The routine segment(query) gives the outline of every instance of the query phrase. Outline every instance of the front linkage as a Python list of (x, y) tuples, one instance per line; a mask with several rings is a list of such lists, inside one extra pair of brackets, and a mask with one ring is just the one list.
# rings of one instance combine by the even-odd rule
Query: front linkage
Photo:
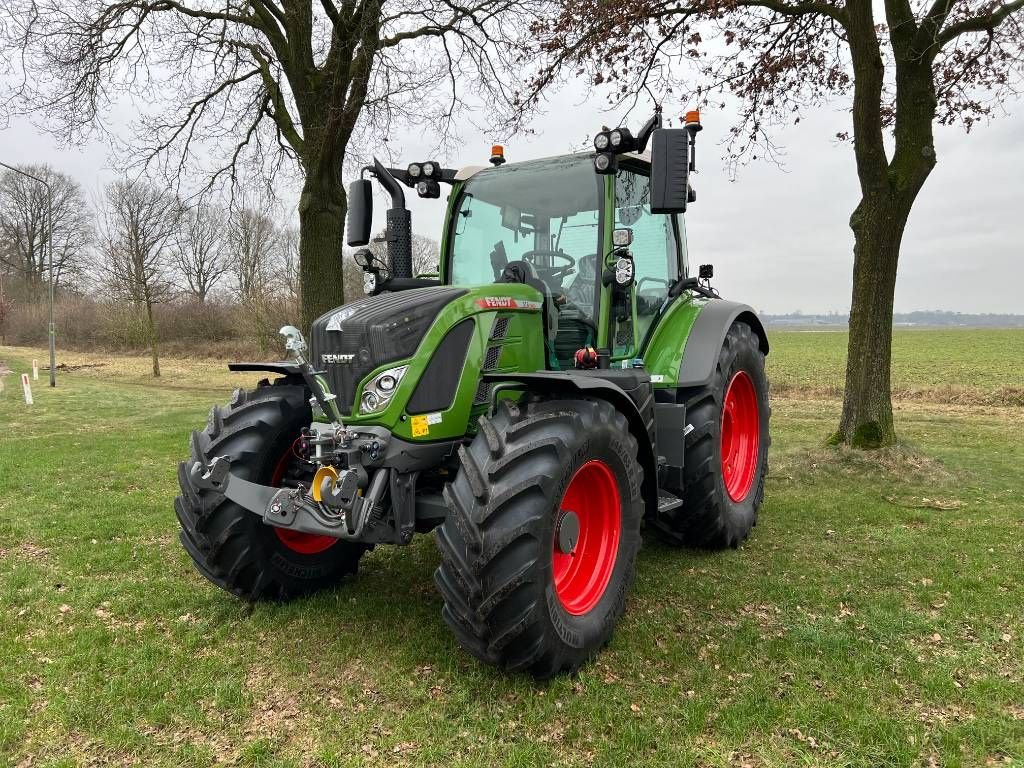
[[(328, 536), (348, 541), (406, 543), (411, 541), (414, 525), (408, 524), (398, 529), (378, 527), (385, 515), (384, 499), (392, 480), (392, 467), (386, 466), (392, 437), (387, 429), (368, 426), (356, 431), (346, 428), (334, 403), (336, 399), (320, 372), (316, 371), (305, 357), (306, 343), (300, 331), (291, 325), (280, 330), (292, 360), (289, 367), (302, 378), (312, 395), (310, 404), (335, 417), (331, 423), (313, 421), (303, 432), (296, 446), (317, 468), (310, 483), (298, 482), (294, 488), (282, 488), (251, 482), (231, 473), (231, 458), (217, 455), (207, 464), (195, 460), (189, 470), (190, 481), (195, 488), (220, 494), (261, 518), (267, 525), (313, 535)], [(396, 485), (401, 486), (402, 480), (396, 477)], [(400, 491), (394, 498), (402, 499)]]

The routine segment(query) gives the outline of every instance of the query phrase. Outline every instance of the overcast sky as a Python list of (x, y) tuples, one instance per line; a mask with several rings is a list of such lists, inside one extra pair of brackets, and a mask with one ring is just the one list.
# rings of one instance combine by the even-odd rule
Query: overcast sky
[[(730, 182), (721, 159), (720, 139), (726, 135), (732, 115), (705, 111), (698, 147), (697, 203), (689, 209), (687, 222), (691, 264), (714, 263), (716, 285), (722, 293), (769, 313), (845, 311), (849, 308), (853, 242), (848, 220), (858, 198), (852, 146), (834, 139), (836, 132), (849, 129), (849, 113), (836, 105), (805, 115), (800, 124), (775, 134), (785, 153), (784, 168), (759, 160), (740, 169), (737, 180)], [(896, 311), (943, 309), (970, 312), (1024, 313), (1024, 103), (1008, 104), (1009, 115), (975, 129), (969, 136), (955, 128), (937, 128), (938, 164), (917, 201), (904, 239), (896, 296)], [(605, 113), (599, 96), (587, 100), (578, 94), (564, 93), (552, 100), (547, 114), (534, 124), (537, 136), (506, 142), (506, 157), (512, 162), (571, 151), (603, 124), (617, 125), (617, 115)], [(84, 147), (63, 147), (25, 121), (16, 121), (0, 133), (0, 160), (10, 163), (47, 162), (79, 179), (90, 197), (113, 175), (105, 146), (95, 144)], [(439, 159), (447, 166), (486, 164), (492, 137), (466, 130), (462, 151)], [(439, 239), (444, 201), (421, 201), (410, 194), (415, 232)], [(402, 161), (427, 160), (432, 141), (427, 135), (391, 135), (390, 147), (403, 146)], [(379, 200), (374, 227), (383, 227), (384, 199)], [(634, 131), (648, 115), (637, 111), (630, 120)], [(282, 202), (293, 208), (298, 198), (294, 190)]]

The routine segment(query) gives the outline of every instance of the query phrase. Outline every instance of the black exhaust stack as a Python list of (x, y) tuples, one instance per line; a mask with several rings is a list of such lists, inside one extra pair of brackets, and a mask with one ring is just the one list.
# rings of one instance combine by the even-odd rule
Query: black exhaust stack
[(373, 174), (391, 196), (392, 207), (386, 213), (387, 239), (387, 253), (392, 279), (408, 279), (413, 277), (412, 262), (412, 242), (411, 213), (405, 206), (405, 196), (400, 184), (388, 170), (374, 157)]

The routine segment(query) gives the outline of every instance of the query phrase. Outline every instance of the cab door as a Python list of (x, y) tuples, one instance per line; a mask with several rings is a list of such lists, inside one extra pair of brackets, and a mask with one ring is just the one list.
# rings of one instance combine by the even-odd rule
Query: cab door
[[(635, 357), (646, 334), (666, 297), (669, 286), (685, 273), (685, 235), (682, 216), (651, 213), (648, 169), (641, 164), (623, 163), (614, 177), (614, 186), (611, 229), (632, 229), (633, 239), (630, 247), (635, 267), (635, 282), (623, 295), (613, 290), (610, 308), (609, 345), (613, 360), (624, 360)], [(613, 250), (610, 243), (607, 252), (610, 258)]]

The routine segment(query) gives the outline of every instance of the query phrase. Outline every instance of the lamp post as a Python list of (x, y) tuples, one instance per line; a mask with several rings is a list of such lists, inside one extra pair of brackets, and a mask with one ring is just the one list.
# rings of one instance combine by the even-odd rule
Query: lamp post
[(56, 387), (55, 344), (54, 295), (53, 256), (52, 230), (53, 226), (53, 216), (52, 207), (53, 195), (50, 183), (39, 177), (20, 169), (0, 161), (0, 166), (33, 180), (43, 185), (47, 190), (46, 205), (46, 227), (47, 233), (46, 244), (48, 255), (49, 293), (49, 325), (48, 329), (49, 343), (49, 357), (50, 387)]

